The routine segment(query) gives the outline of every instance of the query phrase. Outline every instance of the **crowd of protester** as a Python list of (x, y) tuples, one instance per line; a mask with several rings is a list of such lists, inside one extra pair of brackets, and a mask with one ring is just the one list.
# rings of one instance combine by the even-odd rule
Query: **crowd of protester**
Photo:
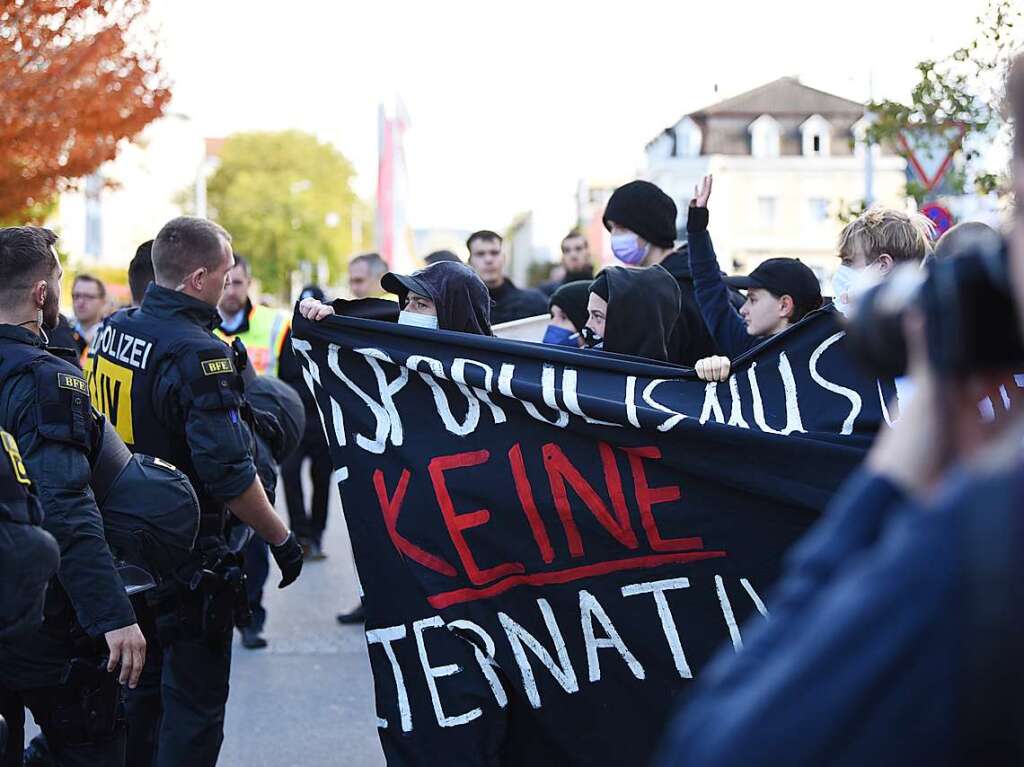
[[(1019, 763), (1024, 759), (1019, 649), (1024, 632), (1015, 570), (1021, 540), (1021, 419), (1014, 407), (1024, 352), (953, 370), (938, 362), (928, 312), (918, 306), (901, 318), (901, 340), (910, 364), (899, 380), (900, 419), (878, 437), (862, 467), (837, 492), (820, 524), (790, 552), (783, 576), (766, 604), (769, 616), (744, 629), (744, 650), (723, 652), (699, 677), (694, 692), (672, 721), (661, 749), (660, 765)], [(1003, 285), (1024, 325), (1024, 218), (1007, 237), (981, 224), (959, 224), (939, 240), (925, 216), (874, 206), (842, 228), (834, 278), (825, 292), (811, 269), (797, 258), (770, 258), (745, 275), (723, 274), (711, 240), (712, 177), (699, 183), (686, 212), (687, 242), (677, 243), (678, 209), (674, 200), (649, 181), (635, 180), (615, 189), (602, 216), (616, 263), (597, 271), (587, 238), (574, 230), (560, 242), (561, 262), (538, 288), (519, 287), (508, 277), (503, 237), (485, 228), (468, 236), (464, 260), (451, 251), (434, 251), (410, 274), (394, 273), (378, 253), (359, 254), (347, 264), (349, 297), (330, 299), (317, 284), (303, 288), (297, 310), (314, 322), (336, 315), (363, 316), (431, 330), (491, 336), (506, 322), (548, 316), (542, 343), (686, 366), (704, 381), (726, 381), (738, 359), (818, 312), (846, 326), (864, 296), (913, 271), (935, 280), (946, 264), (980, 250), (1008, 253)], [(246, 453), (261, 484), (260, 497), (272, 503), (280, 472), (291, 531), (263, 523), (260, 534), (243, 542), (247, 608), (253, 618), (240, 628), (244, 648), (265, 648), (263, 592), (272, 553), (290, 583), (306, 562), (322, 561), (330, 501), (331, 461), (317, 408), (291, 346), (291, 313), (258, 302), (249, 261), (230, 251), (230, 236), (208, 221), (177, 219), (137, 250), (128, 272), (134, 310), (114, 313), (103, 280), (81, 272), (72, 281), (73, 316), (58, 315), (52, 287), (44, 277), (19, 299), (38, 308), (36, 320), (0, 323), (6, 343), (70, 351), (66, 358), (81, 368), (94, 365), (105, 335), (165, 312), (207, 317), (218, 337), (235, 350), (233, 360), (202, 357), (205, 371), (238, 373), (256, 403), (261, 389), (273, 419), (251, 422), (256, 440), (267, 442), (264, 463)], [(122, 657), (121, 681), (134, 687), (140, 678), (150, 626), (100, 615), (94, 621), (108, 630), (112, 669)], [(45, 262), (56, 237), (42, 229), (0, 229), (0, 261), (45, 242), (32, 257)], [(30, 689), (6, 690), (0, 685), (2, 712), (8, 716), (27, 705), (49, 712)], [(1011, 112), (1024, 120), (1024, 70), (1021, 63), (1009, 79)], [(186, 255), (169, 267), (185, 241), (206, 242), (220, 266)], [(1024, 131), (1014, 142), (1015, 192), (1024, 196)], [(986, 294), (946, 308), (955, 321), (981, 312)], [(75, 762), (76, 744), (56, 743), (70, 763), (91, 763), (88, 750)], [(76, 545), (75, 530), (53, 530), (63, 551)], [(1008, 326), (983, 329), (996, 338), (1020, 336), (1024, 330)], [(362, 607), (337, 615), (340, 623), (360, 623)], [(978, 410), (983, 399), (1007, 402), (1005, 410)], [(949, 336), (948, 344), (973, 345), (962, 330)], [(223, 717), (226, 687), (210, 715)], [(308, 461), (312, 498), (305, 496), (303, 472)], [(42, 342), (20, 327), (36, 323)], [(128, 715), (143, 717), (138, 696)], [(127, 748), (153, 751), (151, 740)], [(4, 765), (21, 762), (9, 749)], [(69, 585), (70, 604), (80, 595)]]
[[(1020, 468), (1021, 419), (1013, 407), (1024, 357), (951, 375), (930, 359), (928, 335), (935, 333), (915, 310), (902, 325), (911, 369), (897, 380), (902, 415), (894, 428), (885, 428), (864, 464), (838, 491), (821, 523), (790, 554), (784, 574), (767, 605), (769, 620), (756, 619), (744, 632), (743, 651), (722, 650), (667, 731), (658, 764), (726, 765), (835, 764), (1020, 764), (1024, 758), (1019, 651), (1024, 632), (1014, 565), (1022, 538)], [(541, 285), (550, 319), (542, 342), (686, 365), (705, 381), (725, 381), (735, 360), (816, 312), (826, 312), (842, 328), (863, 295), (906, 269), (925, 274), (938, 262), (965, 258), (984, 241), (999, 249), (1004, 236), (982, 223), (959, 224), (936, 241), (933, 224), (921, 214), (874, 206), (845, 226), (838, 240), (835, 276), (825, 292), (812, 270), (796, 258), (771, 258), (745, 275), (723, 275), (712, 245), (709, 203), (713, 182), (709, 176), (696, 189), (686, 220), (688, 243), (676, 246), (676, 204), (646, 180), (632, 182), (614, 191), (603, 218), (618, 265), (604, 268), (595, 277), (586, 239), (573, 231), (562, 243), (563, 258), (551, 280)], [(488, 310), (492, 326), (539, 313), (540, 300), (504, 276), (500, 236), (483, 230), (470, 237), (468, 263), (483, 284), (460, 295), (478, 321), (464, 329), (448, 320), (451, 299), (435, 264), (407, 276), (388, 275), (382, 285), (403, 304), (397, 322), (486, 333)], [(1019, 217), (1009, 243), (1009, 272), (1020, 323), (1024, 326), (1024, 228)], [(1024, 66), (1017, 67), (1011, 102), (1018, 120), (1024, 118)], [(1015, 141), (1016, 194), (1024, 196), (1024, 132)], [(304, 316), (320, 320), (334, 309), (306, 300), (299, 307)], [(1024, 331), (1005, 325), (984, 330), (1007, 339)], [(966, 312), (980, 312), (984, 297), (972, 296)], [(1004, 412), (980, 407), (989, 401), (1008, 403)], [(960, 330), (947, 343), (973, 344)], [(430, 314), (430, 323), (410, 317)]]

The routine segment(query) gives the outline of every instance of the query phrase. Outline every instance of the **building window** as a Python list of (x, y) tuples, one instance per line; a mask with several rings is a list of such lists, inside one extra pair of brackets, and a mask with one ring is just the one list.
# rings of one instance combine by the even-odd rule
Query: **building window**
[(815, 157), (826, 156), (830, 154), (831, 124), (821, 116), (816, 114), (807, 119), (800, 127), (802, 135), (802, 149), (804, 156)]
[(680, 122), (676, 129), (677, 143), (677, 155), (681, 157), (696, 157), (700, 155), (702, 140), (702, 132), (697, 124), (690, 117), (684, 117)]
[[(854, 139), (854, 155), (859, 161), (864, 161), (867, 148), (867, 131), (873, 121), (868, 117), (863, 117), (851, 126), (851, 133)], [(881, 157), (879, 144), (875, 143), (871, 145), (872, 157)]]
[(808, 202), (808, 209), (809, 219), (811, 223), (821, 223), (828, 220), (829, 203), (826, 198), (810, 198)]
[(778, 157), (780, 153), (780, 127), (777, 121), (769, 115), (762, 115), (749, 125), (748, 130), (751, 136), (751, 156), (762, 158)]
[(772, 196), (760, 196), (758, 199), (758, 219), (760, 227), (764, 229), (769, 229), (774, 228), (776, 222), (777, 206), (777, 198)]
[(668, 159), (675, 156), (675, 138), (667, 131), (651, 142), (647, 148), (647, 153), (649, 161), (656, 161)]

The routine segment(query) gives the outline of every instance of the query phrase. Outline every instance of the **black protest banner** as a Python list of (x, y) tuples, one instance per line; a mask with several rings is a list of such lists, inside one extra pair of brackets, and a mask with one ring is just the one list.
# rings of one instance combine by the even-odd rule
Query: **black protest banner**
[(894, 391), (854, 369), (832, 310), (822, 310), (736, 361), (729, 382), (705, 385), (689, 370), (621, 356), (423, 329), (345, 316), (313, 324), (295, 315), (292, 341), (323, 416), (365, 598), (367, 641), (375, 680), (378, 726), (389, 765), (565, 764), (644, 764), (674, 701), (721, 642), (742, 646), (741, 622), (762, 605), (786, 549), (814, 522), (837, 486), (862, 457)]

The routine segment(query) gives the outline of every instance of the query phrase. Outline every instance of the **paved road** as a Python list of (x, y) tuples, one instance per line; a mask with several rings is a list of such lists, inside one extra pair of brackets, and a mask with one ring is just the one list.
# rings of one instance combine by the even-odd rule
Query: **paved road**
[[(264, 602), (269, 613), (265, 634), (270, 644), (265, 650), (249, 651), (235, 643), (224, 747), (218, 767), (315, 767), (337, 765), (374, 767), (385, 764), (377, 734), (370, 669), (362, 627), (342, 627), (335, 622), (335, 613), (356, 603), (357, 593), (337, 492), (333, 492), (325, 546), (329, 558), (321, 562), (307, 562), (300, 580), (283, 591), (276, 588), (278, 574), (274, 566)], [(286, 518), (281, 500), (278, 511)]]

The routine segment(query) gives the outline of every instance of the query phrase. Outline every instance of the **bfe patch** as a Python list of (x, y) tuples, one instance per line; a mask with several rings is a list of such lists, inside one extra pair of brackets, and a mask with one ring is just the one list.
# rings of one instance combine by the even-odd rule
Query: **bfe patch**
[(231, 359), (225, 357), (215, 359), (203, 360), (201, 364), (204, 375), (208, 376), (229, 373), (233, 373), (235, 369)]

